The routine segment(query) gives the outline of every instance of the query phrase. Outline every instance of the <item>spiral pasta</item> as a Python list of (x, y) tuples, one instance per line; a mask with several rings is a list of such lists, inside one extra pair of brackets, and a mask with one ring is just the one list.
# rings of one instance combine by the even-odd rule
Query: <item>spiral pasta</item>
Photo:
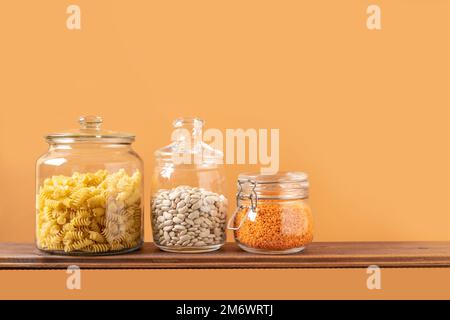
[(142, 240), (141, 178), (140, 172), (136, 171), (130, 176), (122, 169), (114, 173), (110, 173), (106, 170), (100, 170), (94, 173), (80, 173), (76, 172), (71, 176), (56, 175), (46, 179), (40, 188), (36, 203), (37, 209), (37, 221), (36, 226), (37, 244), (40, 249), (70, 252), (104, 253), (129, 249), (138, 247)]

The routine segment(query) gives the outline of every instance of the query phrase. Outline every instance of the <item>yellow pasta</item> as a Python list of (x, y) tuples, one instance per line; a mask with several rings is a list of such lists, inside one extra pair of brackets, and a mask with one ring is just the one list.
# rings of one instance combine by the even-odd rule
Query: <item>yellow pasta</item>
[(64, 250), (64, 245), (62, 243), (58, 243), (56, 244), (49, 244), (48, 247), (49, 250)]
[(104, 196), (100, 194), (87, 199), (87, 203), (90, 209), (91, 208), (104, 208), (106, 203), (106, 200)]
[(102, 234), (96, 231), (90, 231), (89, 233), (89, 237), (92, 241), (93, 240), (98, 243), (105, 243), (106, 241)]
[(100, 170), (94, 173), (80, 173), (76, 172), (71, 176), (56, 175), (46, 179), (41, 186), (36, 200), (37, 212), (36, 234), (38, 247), (43, 250), (92, 253), (105, 253), (130, 249), (139, 247), (142, 241), (141, 177), (140, 171), (136, 171), (130, 176), (122, 169), (114, 173), (110, 173), (105, 170)]
[(81, 240), (86, 237), (85, 233), (82, 231), (69, 231), (64, 234), (64, 240), (68, 241), (69, 242), (78, 241), (76, 240)]
[(91, 195), (92, 190), (90, 188), (84, 187), (86, 188), (82, 188), (76, 191), (70, 196), (71, 202), (71, 206), (77, 208), (81, 207), (84, 203)]
[(105, 215), (105, 209), (103, 208), (94, 208), (93, 210), (92, 208), (93, 215), (96, 217), (100, 217)]
[(102, 243), (96, 243), (98, 244), (93, 244), (86, 249), (90, 251), (91, 252), (96, 253), (107, 252), (111, 250), (111, 249), (110, 245)]
[(70, 223), (72, 223), (70, 224), (76, 228), (76, 227), (89, 226), (91, 224), (91, 220), (89, 218), (85, 218), (78, 216), (74, 218), (73, 218)]

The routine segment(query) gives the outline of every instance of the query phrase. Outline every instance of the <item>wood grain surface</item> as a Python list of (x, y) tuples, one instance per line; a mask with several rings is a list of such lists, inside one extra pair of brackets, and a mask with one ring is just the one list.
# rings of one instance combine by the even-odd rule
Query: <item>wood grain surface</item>
[(162, 252), (151, 243), (147, 243), (138, 251), (121, 255), (99, 256), (64, 256), (47, 254), (36, 249), (33, 243), (0, 243), (0, 269), (63, 269), (73, 264), (86, 269), (152, 269), (209, 268), (214, 269), (221, 268), (365, 268), (372, 264), (381, 267), (450, 267), (450, 242), (314, 242), (304, 252), (290, 255), (260, 255), (248, 253), (241, 250), (233, 243), (227, 243), (221, 250), (209, 253), (193, 254), (179, 254)]

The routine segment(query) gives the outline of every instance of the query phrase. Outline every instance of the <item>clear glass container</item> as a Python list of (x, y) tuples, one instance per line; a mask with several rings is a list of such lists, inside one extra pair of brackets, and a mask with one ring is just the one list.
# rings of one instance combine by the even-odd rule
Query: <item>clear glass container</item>
[(309, 185), (307, 175), (300, 172), (282, 172), (274, 175), (261, 175), (257, 173), (248, 173), (240, 174), (238, 178), (238, 191), (236, 197), (237, 209), (229, 221), (228, 229), (233, 230), (235, 239), (239, 247), (248, 252), (266, 254), (288, 254), (302, 251), (313, 239), (313, 221), (311, 211), (307, 202)]
[(224, 243), (226, 239), (226, 225), (228, 201), (225, 196), (225, 183), (222, 152), (214, 149), (202, 141), (202, 130), (204, 123), (200, 118), (184, 118), (173, 121), (174, 130), (171, 144), (155, 152), (155, 166), (152, 183), (152, 227), (154, 244), (164, 251), (188, 253), (205, 252), (219, 249)]
[(143, 162), (131, 146), (135, 138), (132, 134), (101, 130), (102, 118), (95, 116), (87, 116), (79, 118), (80, 128), (60, 133), (54, 133), (44, 136), (49, 144), (49, 151), (39, 158), (36, 165), (36, 244), (39, 249), (51, 253), (73, 255), (94, 255), (123, 253), (139, 249), (143, 242), (143, 183), (142, 178)]

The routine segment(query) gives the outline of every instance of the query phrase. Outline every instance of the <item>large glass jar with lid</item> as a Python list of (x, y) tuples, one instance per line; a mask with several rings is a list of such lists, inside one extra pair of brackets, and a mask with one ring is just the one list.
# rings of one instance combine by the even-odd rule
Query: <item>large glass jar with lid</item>
[(243, 250), (254, 253), (269, 254), (288, 254), (302, 251), (313, 240), (313, 221), (310, 207), (307, 201), (309, 185), (307, 174), (300, 172), (282, 172), (275, 174), (243, 173), (238, 176), (237, 208), (229, 222), (228, 228), (234, 231), (235, 240)]
[(188, 253), (205, 252), (219, 249), (224, 243), (226, 239), (226, 222), (228, 202), (225, 195), (225, 183), (223, 163), (223, 153), (203, 142), (203, 120), (196, 118), (184, 118), (175, 120), (173, 124), (172, 143), (165, 147), (155, 151), (155, 166), (152, 184), (152, 227), (154, 243), (161, 249), (165, 251)]
[(49, 144), (49, 150), (36, 161), (36, 244), (39, 249), (50, 253), (74, 255), (91, 255), (124, 253), (140, 248), (143, 242), (143, 185), (142, 176), (143, 162), (131, 146), (136, 136), (131, 134), (102, 130), (102, 118), (96, 116), (86, 116), (79, 119), (80, 128), (46, 135), (45, 139)]

